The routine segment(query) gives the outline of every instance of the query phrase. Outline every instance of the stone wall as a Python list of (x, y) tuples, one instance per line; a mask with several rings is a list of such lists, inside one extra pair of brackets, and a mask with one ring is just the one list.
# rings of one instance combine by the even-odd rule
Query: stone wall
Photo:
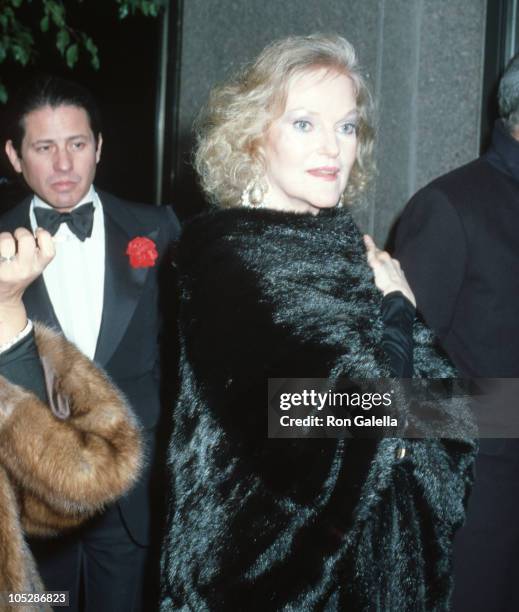
[(221, 81), (243, 63), (250, 60), (270, 41), (291, 34), (307, 34), (313, 32), (338, 32), (353, 43), (373, 89), (378, 108), (377, 179), (363, 206), (354, 212), (362, 229), (373, 233), (379, 243), (383, 244), (394, 221), (410, 196), (431, 179), (477, 156), (479, 151), (480, 117), (486, 9), (486, 0), (332, 0), (312, 3), (299, 0), (185, 0), (183, 6), (178, 109), (179, 135), (175, 178), (172, 199), (178, 201), (182, 212), (189, 213), (192, 179), (189, 169), (192, 121), (214, 83)]

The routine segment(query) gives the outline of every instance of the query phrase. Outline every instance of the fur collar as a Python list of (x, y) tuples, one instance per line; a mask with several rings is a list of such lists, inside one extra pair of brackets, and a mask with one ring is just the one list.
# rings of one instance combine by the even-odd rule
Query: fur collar
[[(181, 321), (194, 362), (202, 367), (207, 356), (213, 363), (214, 351), (225, 350), (221, 363), (229, 359), (230, 371), (243, 364), (233, 357), (246, 351), (250, 369), (259, 368), (262, 372), (276, 351), (292, 352), (293, 365), (283, 375), (325, 377), (343, 375), (355, 378), (377, 378), (390, 376), (387, 358), (381, 346), (383, 327), (380, 315), (382, 296), (375, 286), (372, 272), (367, 264), (362, 237), (350, 213), (344, 209), (325, 210), (318, 215), (252, 209), (226, 209), (199, 216), (186, 225), (180, 244), (178, 261), (185, 307)], [(418, 320), (414, 330), (416, 376), (444, 378), (454, 376), (455, 372), (439, 348), (433, 334)], [(201, 324), (209, 334), (210, 346), (205, 346), (204, 336), (197, 333)], [(270, 349), (261, 343), (262, 329), (268, 333)], [(226, 340), (211, 337), (216, 333), (226, 336)], [(191, 341), (193, 333), (199, 335), (194, 345)], [(221, 328), (222, 332), (213, 332), (214, 327)]]

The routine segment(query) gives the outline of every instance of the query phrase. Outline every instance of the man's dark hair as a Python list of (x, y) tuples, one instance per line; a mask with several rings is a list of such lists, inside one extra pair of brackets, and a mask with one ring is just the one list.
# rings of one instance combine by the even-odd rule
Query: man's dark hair
[(91, 128), (97, 143), (101, 128), (101, 118), (99, 109), (95, 100), (90, 92), (85, 88), (77, 83), (55, 76), (44, 75), (27, 82), (14, 96), (11, 102), (8, 138), (12, 140), (13, 145), (19, 156), (21, 156), (21, 147), (25, 132), (25, 117), (31, 112), (47, 106), (54, 108), (61, 106), (74, 106), (84, 109), (88, 117)]

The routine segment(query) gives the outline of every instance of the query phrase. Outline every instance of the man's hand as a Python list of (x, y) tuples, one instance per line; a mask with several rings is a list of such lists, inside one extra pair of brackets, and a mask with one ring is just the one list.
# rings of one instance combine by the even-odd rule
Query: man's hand
[(53, 258), (55, 254), (54, 244), (51, 236), (46, 230), (36, 229), (36, 238), (26, 228), (18, 228), (13, 235), (7, 232), (0, 233), (0, 305), (13, 306), (21, 302), (23, 294), (28, 285), (38, 277)]
[(367, 259), (368, 263), (373, 271), (377, 288), (385, 295), (394, 291), (400, 291), (416, 307), (416, 302), (415, 297), (407, 281), (398, 261), (392, 258), (388, 253), (377, 248), (372, 238), (368, 235), (364, 235), (364, 242), (366, 247)]

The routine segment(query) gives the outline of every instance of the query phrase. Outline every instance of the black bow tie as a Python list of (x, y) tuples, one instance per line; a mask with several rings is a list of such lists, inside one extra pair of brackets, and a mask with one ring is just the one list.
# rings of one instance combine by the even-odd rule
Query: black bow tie
[(35, 206), (34, 211), (38, 226), (49, 231), (52, 236), (57, 232), (62, 223), (66, 223), (71, 231), (82, 241), (90, 237), (92, 233), (94, 208), (93, 203), (90, 202), (83, 205), (69, 213), (62, 213), (58, 212), (54, 209), (49, 209)]

